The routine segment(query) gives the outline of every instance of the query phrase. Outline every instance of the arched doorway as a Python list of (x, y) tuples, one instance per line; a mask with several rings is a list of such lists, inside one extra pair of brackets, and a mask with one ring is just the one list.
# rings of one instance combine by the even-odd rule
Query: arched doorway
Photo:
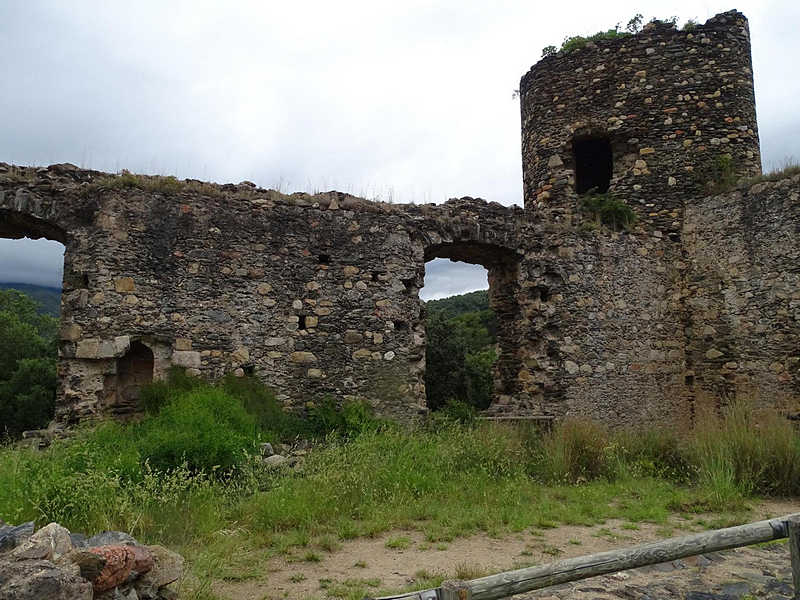
[(143, 386), (153, 381), (154, 361), (154, 355), (151, 349), (140, 341), (134, 341), (126, 354), (119, 358), (117, 362), (117, 384), (114, 404), (111, 408), (114, 416), (123, 416), (137, 412), (140, 391)]

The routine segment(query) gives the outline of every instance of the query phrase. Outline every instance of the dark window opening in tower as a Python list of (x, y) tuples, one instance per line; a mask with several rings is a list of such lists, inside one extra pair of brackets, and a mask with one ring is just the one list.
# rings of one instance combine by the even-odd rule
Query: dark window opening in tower
[(610, 142), (607, 138), (586, 138), (575, 141), (573, 145), (575, 161), (575, 182), (577, 194), (594, 193), (606, 193), (609, 188), (612, 175), (612, 154)]

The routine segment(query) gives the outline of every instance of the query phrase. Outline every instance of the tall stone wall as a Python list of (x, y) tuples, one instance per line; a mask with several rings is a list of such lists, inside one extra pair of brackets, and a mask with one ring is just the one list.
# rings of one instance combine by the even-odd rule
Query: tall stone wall
[(761, 172), (747, 19), (740, 13), (734, 11), (718, 15), (688, 31), (677, 30), (671, 23), (650, 22), (640, 34), (586, 43), (585, 47), (544, 58), (522, 77), (520, 88), (522, 123), (522, 155), (525, 205), (528, 210), (544, 212), (557, 219), (569, 219), (580, 207), (575, 188), (575, 143), (585, 138), (608, 139), (613, 156), (613, 169), (609, 191), (624, 200), (637, 212), (640, 219), (674, 236), (679, 235), (684, 198), (704, 195), (704, 187), (713, 175), (712, 170), (721, 155), (730, 154), (737, 176), (752, 176)]
[(776, 408), (789, 414), (800, 415), (800, 235), (800, 175), (778, 181), (761, 183), (726, 194), (701, 199), (687, 205), (683, 234), (691, 265), (686, 281), (687, 311), (690, 321), (687, 331), (687, 359), (692, 393), (697, 402), (727, 402), (743, 396), (765, 407)]
[[(505, 277), (503, 264), (514, 265), (518, 250), (518, 210), (467, 198), (436, 206), (407, 206), (376, 203), (338, 193), (286, 196), (247, 184), (219, 186), (163, 178), (115, 177), (60, 164), (46, 169), (0, 169), (0, 235), (54, 237), (66, 245), (62, 312), (59, 415), (66, 420), (102, 412), (122, 416), (136, 410), (134, 394), (127, 397), (122, 386), (139, 382), (124, 360), (136, 342), (152, 353), (152, 377), (162, 377), (172, 365), (212, 378), (251, 371), (277, 390), (286, 407), (299, 410), (328, 396), (338, 399), (361, 398), (371, 403), (380, 414), (407, 421), (425, 410), (424, 368), (425, 337), (418, 291), (423, 286), (425, 261), (435, 256), (451, 256), (487, 265), (496, 279)], [(508, 309), (500, 333), (501, 355), (498, 387), (505, 388), (503, 372), (513, 370), (517, 341), (513, 335), (514, 309)]]
[(666, 241), (663, 232), (641, 223), (631, 231), (585, 230), (567, 224), (540, 221), (522, 210), (468, 198), (424, 206), (378, 204), (338, 193), (286, 196), (246, 184), (221, 186), (156, 178), (113, 177), (64, 165), (12, 172), (0, 164), (0, 234), (55, 237), (66, 244), (60, 352), (59, 417), (67, 421), (98, 415), (125, 416), (138, 409), (132, 389), (142, 381), (136, 366), (150, 361), (150, 378), (162, 378), (173, 365), (210, 378), (250, 372), (275, 388), (288, 409), (300, 410), (327, 397), (365, 399), (382, 415), (406, 421), (425, 411), (423, 311), (418, 296), (427, 259), (446, 257), (485, 265), (490, 270), (490, 298), (501, 320), (495, 397), (490, 415), (589, 416), (615, 424), (691, 422), (698, 399), (712, 398), (717, 405), (749, 386), (770, 406), (798, 410), (798, 325), (798, 177), (687, 203), (682, 244)]
[[(617, 425), (687, 420), (683, 384), (684, 357), (682, 303), (676, 291), (682, 274), (676, 266), (676, 250), (659, 235), (653, 235), (642, 229), (632, 232), (613, 233), (606, 230), (577, 233), (574, 228), (554, 228), (548, 245), (527, 254), (523, 266), (523, 289), (529, 290), (523, 302), (524, 326), (522, 334), (527, 341), (522, 347), (522, 364), (532, 367), (521, 375), (527, 383), (525, 389), (540, 399), (532, 405), (542, 413), (558, 416), (588, 416)], [(527, 407), (511, 405), (506, 411), (513, 414), (525, 413)], [(498, 411), (502, 405), (498, 402), (489, 410)]]
[[(614, 425), (691, 423), (702, 400), (717, 406), (748, 389), (768, 406), (797, 412), (798, 404), (800, 309), (798, 178), (761, 184), (722, 196), (704, 197), (709, 170), (726, 153), (741, 176), (760, 171), (747, 24), (741, 13), (720, 14), (689, 32), (655, 22), (639, 35), (604, 41), (539, 61), (521, 81), (525, 210), (469, 198), (422, 206), (378, 203), (339, 193), (285, 195), (247, 183), (216, 185), (172, 178), (106, 174), (65, 165), (26, 169), (0, 164), (0, 237), (45, 237), (65, 243), (57, 417), (68, 422), (95, 416), (124, 417), (137, 411), (140, 385), (177, 367), (205, 377), (252, 374), (274, 388), (287, 409), (301, 411), (326, 398), (365, 400), (382, 416), (408, 422), (425, 411), (425, 323), (419, 295), (427, 261), (439, 257), (483, 265), (489, 272), (490, 302), (498, 317), (498, 347), (492, 415), (590, 416)], [(609, 191), (635, 208), (639, 221), (625, 232), (586, 226), (575, 187), (576, 147), (586, 140), (601, 140), (611, 159)]]

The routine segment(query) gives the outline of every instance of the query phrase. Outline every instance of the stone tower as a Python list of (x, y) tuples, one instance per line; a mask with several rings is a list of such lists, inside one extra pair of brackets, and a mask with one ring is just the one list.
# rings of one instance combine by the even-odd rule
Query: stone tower
[(722, 176), (752, 176), (760, 173), (761, 165), (757, 130), (748, 22), (742, 13), (731, 11), (714, 16), (704, 24), (677, 29), (674, 24), (656, 21), (647, 24), (640, 33), (586, 43), (585, 47), (543, 58), (521, 78), (522, 148), (525, 208), (531, 212), (545, 212), (557, 220), (569, 219), (579, 205), (578, 196), (593, 188), (624, 200), (636, 211), (640, 220), (678, 238), (684, 203), (709, 192), (709, 183)]

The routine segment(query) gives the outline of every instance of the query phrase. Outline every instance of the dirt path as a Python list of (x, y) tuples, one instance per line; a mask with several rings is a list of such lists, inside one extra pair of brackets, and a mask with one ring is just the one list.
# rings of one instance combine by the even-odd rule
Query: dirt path
[[(427, 578), (439, 575), (449, 577), (472, 578), (495, 572), (549, 562), (556, 559), (587, 554), (702, 530), (700, 526), (675, 515), (667, 526), (642, 523), (636, 525), (614, 520), (593, 527), (567, 526), (543, 530), (531, 530), (495, 539), (484, 534), (457, 539), (447, 544), (429, 544), (417, 531), (395, 531), (380, 537), (347, 541), (333, 552), (318, 552), (319, 562), (303, 560), (301, 551), (296, 562), (274, 557), (261, 567), (267, 574), (261, 577), (239, 581), (220, 581), (214, 584), (214, 592), (222, 598), (233, 600), (260, 600), (283, 599), (290, 600), (358, 597), (359, 592), (376, 595), (383, 590), (394, 590), (421, 583)], [(756, 506), (748, 520), (753, 521), (800, 511), (800, 502), (771, 501)], [(595, 589), (593, 598), (638, 598), (647, 596), (598, 596)], [(580, 597), (573, 588), (566, 597)], [(634, 576), (646, 579), (651, 570)], [(695, 566), (689, 559), (685, 566)], [(748, 551), (739, 551), (744, 557)]]

